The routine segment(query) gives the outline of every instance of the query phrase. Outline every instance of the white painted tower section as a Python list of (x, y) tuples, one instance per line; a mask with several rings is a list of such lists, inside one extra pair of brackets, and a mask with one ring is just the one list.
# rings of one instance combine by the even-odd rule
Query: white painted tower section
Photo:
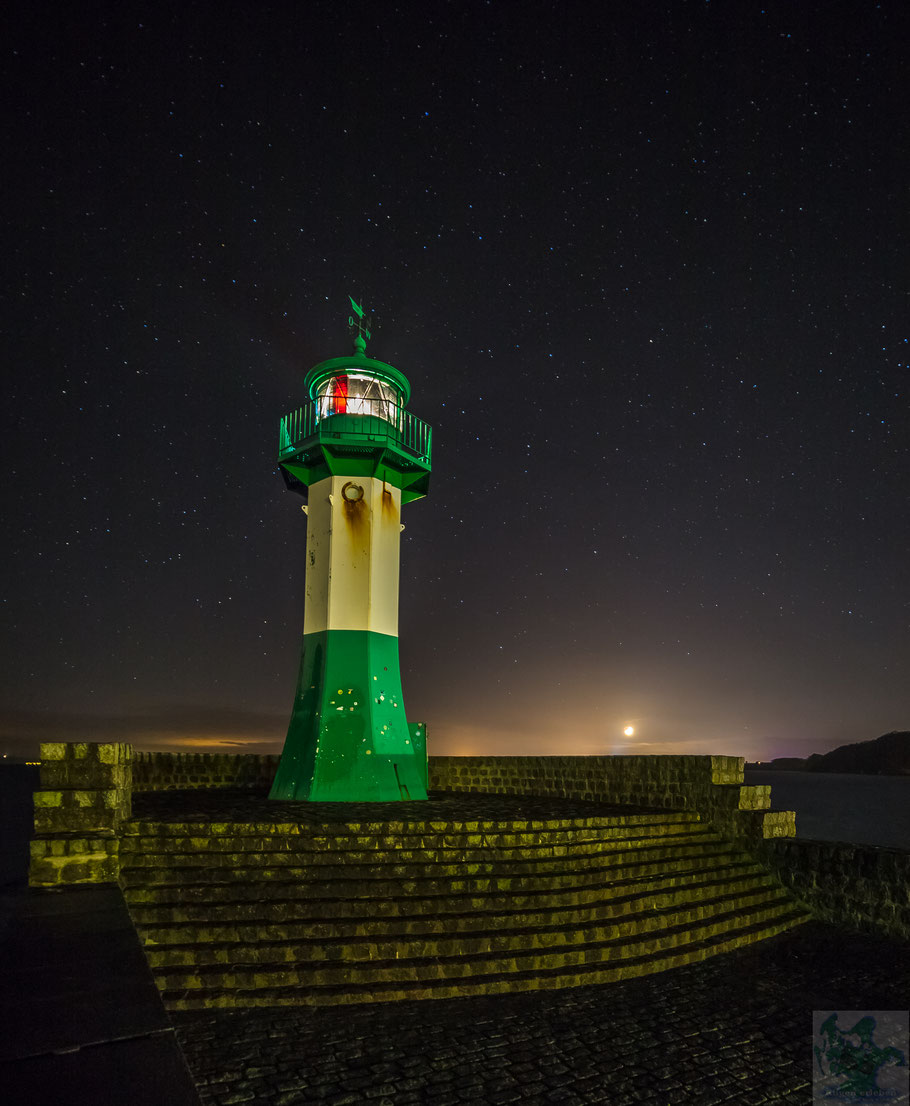
[(333, 630), (370, 631), (398, 637), (401, 490), (373, 477), (330, 476), (310, 486), (307, 509), (307, 530), (304, 634)]

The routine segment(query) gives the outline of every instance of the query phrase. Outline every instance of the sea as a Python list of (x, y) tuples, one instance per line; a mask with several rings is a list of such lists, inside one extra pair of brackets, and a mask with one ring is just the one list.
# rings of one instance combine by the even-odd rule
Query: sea
[(756, 770), (745, 771), (745, 783), (755, 785), (771, 784), (771, 806), (775, 809), (794, 810), (796, 814), (796, 837), (801, 838), (910, 849), (910, 777)]

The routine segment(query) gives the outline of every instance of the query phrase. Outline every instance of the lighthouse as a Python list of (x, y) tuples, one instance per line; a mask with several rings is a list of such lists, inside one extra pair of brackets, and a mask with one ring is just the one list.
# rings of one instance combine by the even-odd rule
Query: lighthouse
[(269, 798), (320, 801), (379, 801), (427, 799), (426, 727), (406, 720), (400, 672), (398, 641), (399, 558), (402, 506), (426, 495), (431, 467), (431, 427), (405, 410), (411, 394), (407, 378), (393, 366), (365, 356), (370, 324), (361, 307), (351, 299), (354, 353), (318, 363), (304, 377), (310, 402), (280, 419), (278, 465), (288, 489), (305, 496), (306, 531), (304, 628), (297, 690), (288, 733)]

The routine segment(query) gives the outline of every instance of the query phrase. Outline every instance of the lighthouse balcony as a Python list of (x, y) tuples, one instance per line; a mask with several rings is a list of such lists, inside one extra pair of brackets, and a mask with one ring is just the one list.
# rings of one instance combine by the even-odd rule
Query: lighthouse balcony
[(335, 412), (330, 406), (327, 410), (322, 403), (308, 403), (280, 419), (279, 442), (279, 461), (300, 452), (318, 441), (395, 449), (429, 467), (431, 463), (431, 426), (400, 407), (381, 401), (359, 400), (358, 411)]
[(402, 478), (406, 501), (424, 494), (431, 466), (431, 426), (401, 408), (384, 400), (371, 401), (360, 399), (354, 412), (350, 404), (341, 413), (321, 401), (304, 405), (280, 419), (278, 461), (290, 486), (308, 485), (329, 471), (336, 471), (339, 461), (345, 464), (345, 471), (353, 471), (351, 464), (365, 473), (397, 472)]

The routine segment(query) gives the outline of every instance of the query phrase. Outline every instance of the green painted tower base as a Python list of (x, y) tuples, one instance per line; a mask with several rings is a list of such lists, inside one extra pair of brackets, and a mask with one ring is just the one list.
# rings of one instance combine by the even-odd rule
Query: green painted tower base
[(361, 630), (329, 630), (304, 635), (297, 695), (282, 758), (269, 797), (273, 799), (298, 799), (314, 801), (381, 801), (426, 799), (427, 767), (425, 727), (421, 723), (407, 724), (402, 697), (397, 637)]

